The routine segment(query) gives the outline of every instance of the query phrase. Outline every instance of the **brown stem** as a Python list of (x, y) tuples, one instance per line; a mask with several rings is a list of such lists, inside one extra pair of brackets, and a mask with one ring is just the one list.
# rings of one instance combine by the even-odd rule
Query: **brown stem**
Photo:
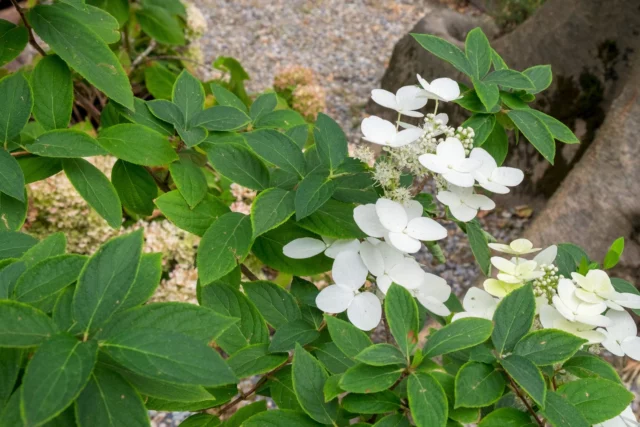
[(254, 273), (250, 271), (248, 267), (247, 268), (244, 264), (240, 264), (240, 267), (243, 274), (251, 281), (258, 281), (259, 279)]
[(517, 386), (512, 378), (505, 372), (510, 382), (511, 386), (513, 390), (522, 402), (523, 402), (527, 409), (535, 419), (539, 426), (544, 427), (544, 422), (540, 419), (527, 400), (520, 392)]
[(21, 19), (28, 31), (29, 35), (29, 42), (42, 56), (46, 56), (46, 52), (39, 45), (35, 39), (32, 28), (28, 22), (24, 13), (24, 9), (20, 6), (16, 0), (11, 0), (11, 2), (19, 14)]
[(20, 151), (18, 152), (13, 152), (10, 154), (14, 157), (21, 157), (26, 156), (32, 154), (26, 151)]
[(425, 175), (424, 177), (416, 182), (412, 192), (412, 196), (416, 196), (421, 193), (429, 178), (429, 175)]

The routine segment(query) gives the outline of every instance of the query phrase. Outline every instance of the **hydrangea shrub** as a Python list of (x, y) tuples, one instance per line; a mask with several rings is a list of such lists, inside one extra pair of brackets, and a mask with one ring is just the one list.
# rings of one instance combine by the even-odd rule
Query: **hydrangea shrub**
[[(0, 425), (148, 426), (147, 409), (196, 412), (183, 426), (312, 426), (323, 425), (430, 426), (621, 426), (636, 422), (629, 405), (633, 399), (610, 364), (594, 354), (602, 347), (619, 356), (640, 357), (636, 326), (627, 310), (640, 310), (640, 293), (631, 284), (607, 275), (623, 253), (624, 241), (615, 241), (602, 263), (590, 259), (580, 248), (564, 242), (542, 250), (523, 238), (507, 244), (496, 243), (475, 218), (479, 210), (493, 210), (492, 193), (504, 194), (523, 180), (523, 172), (502, 165), (509, 148), (507, 133), (521, 135), (552, 163), (556, 142), (575, 143), (577, 139), (565, 125), (527, 105), (552, 82), (549, 66), (536, 66), (522, 72), (509, 69), (478, 28), (469, 33), (464, 51), (432, 35), (414, 35), (422, 46), (466, 74), (471, 87), (442, 77), (429, 82), (418, 75), (416, 84), (392, 92), (373, 90), (374, 101), (399, 113), (395, 123), (371, 116), (362, 122), (363, 138), (384, 148), (375, 162), (365, 149), (350, 158), (346, 137), (336, 122), (322, 113), (310, 124), (273, 92), (252, 97), (243, 90), (246, 74), (232, 58), (219, 58), (213, 66), (229, 72), (229, 82), (205, 84), (185, 70), (163, 91), (134, 95), (130, 81), (113, 50), (116, 33), (142, 30), (157, 43), (181, 43), (185, 18), (178, 2), (144, 2), (121, 16), (111, 1), (94, 7), (75, 1), (36, 6), (25, 12), (24, 26), (2, 23), (10, 48), (0, 52), (5, 63), (25, 46), (34, 30), (51, 48), (32, 70), (21, 70), (0, 79), (0, 143), (0, 394)], [(198, 303), (147, 303), (162, 278), (160, 255), (143, 251), (143, 229), (111, 238), (90, 256), (69, 253), (64, 233), (38, 240), (21, 230), (29, 204), (25, 184), (43, 179), (63, 171), (82, 198), (114, 229), (134, 218), (162, 215), (181, 229), (201, 237), (197, 253)], [(471, 288), (460, 303), (445, 280), (429, 272), (413, 257), (424, 245), (440, 261), (445, 255), (437, 244), (449, 235), (444, 225), (461, 227), (486, 278), (483, 289)], [(96, 136), (69, 127), (74, 96), (72, 73), (87, 87), (104, 94)], [(249, 214), (230, 210), (223, 186), (232, 183), (257, 193)], [(465, 123), (452, 128), (437, 105), (452, 101), (473, 113)], [(84, 158), (107, 154), (117, 157), (109, 178)], [(267, 267), (272, 281), (258, 279), (246, 261), (250, 255)], [(256, 395), (273, 400), (275, 410), (259, 400), (234, 412), (239, 404)], [(82, 16), (103, 16), (109, 25), (88, 27)], [(252, 377), (256, 385), (239, 393), (238, 382)], [(425, 118), (417, 126), (407, 118)]]

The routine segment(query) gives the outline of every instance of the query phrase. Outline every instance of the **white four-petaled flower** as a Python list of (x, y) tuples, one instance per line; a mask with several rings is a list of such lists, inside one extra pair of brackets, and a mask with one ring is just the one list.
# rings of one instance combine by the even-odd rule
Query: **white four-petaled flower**
[(444, 101), (446, 102), (455, 100), (460, 97), (460, 89), (458, 84), (453, 80), (449, 78), (441, 78), (435, 79), (430, 83), (428, 82), (418, 74), (417, 78), (424, 91), (424, 96), (429, 99), (433, 99), (439, 101)]
[(572, 278), (578, 286), (576, 292), (576, 296), (580, 299), (586, 302), (595, 303), (604, 302), (610, 308), (618, 311), (622, 311), (624, 307), (635, 309), (640, 308), (640, 296), (629, 293), (620, 293), (616, 292), (608, 275), (602, 270), (589, 270), (585, 276), (578, 273), (572, 273)]
[(283, 247), (283, 252), (287, 257), (295, 259), (304, 259), (312, 257), (321, 253), (324, 251), (325, 255), (331, 258), (335, 258), (340, 252), (347, 251), (353, 251), (357, 252), (361, 243), (356, 239), (334, 239), (322, 236), (322, 240), (309, 237), (305, 237), (296, 239), (290, 242)]
[(491, 264), (499, 270), (499, 272), (496, 277), (503, 282), (515, 284), (522, 283), (544, 276), (544, 272), (537, 269), (538, 264), (535, 260), (515, 259), (509, 260), (499, 257), (491, 257)]
[(416, 86), (403, 86), (395, 94), (383, 89), (376, 89), (372, 90), (371, 95), (372, 100), (382, 106), (394, 110), (403, 115), (414, 117), (423, 117), (423, 113), (416, 111), (424, 107), (428, 100), (424, 95), (424, 91)]
[(363, 139), (372, 143), (392, 147), (401, 147), (415, 141), (421, 137), (423, 130), (417, 127), (410, 127), (406, 129), (398, 131), (396, 127), (390, 122), (375, 116), (370, 116), (362, 121), (361, 126), (361, 130), (363, 134)]
[(514, 255), (518, 256), (536, 252), (540, 251), (540, 248), (534, 248), (532, 242), (527, 239), (521, 238), (522, 239), (517, 239), (511, 242), (509, 245), (497, 243), (488, 243), (489, 247), (497, 251)]
[(452, 321), (467, 317), (476, 317), (491, 320), (496, 309), (497, 308), (498, 300), (486, 292), (476, 287), (472, 287), (467, 292), (463, 300), (462, 305), (465, 311), (459, 313), (455, 313), (452, 319)]
[(449, 183), (448, 190), (439, 191), (436, 198), (442, 203), (448, 207), (452, 215), (458, 220), (464, 222), (470, 221), (475, 218), (479, 210), (491, 210), (495, 208), (495, 203), (485, 195), (478, 194), (474, 194), (473, 187), (460, 187)]
[(481, 148), (474, 148), (470, 153), (469, 158), (479, 161), (481, 163), (480, 167), (472, 171), (473, 176), (480, 186), (494, 193), (501, 194), (505, 194), (509, 192), (509, 187), (513, 187), (518, 185), (524, 180), (524, 174), (520, 169), (509, 167), (498, 167), (494, 158), (485, 150)]
[(559, 329), (587, 340), (591, 344), (601, 343), (605, 339), (605, 335), (595, 330), (595, 326), (579, 322), (580, 321), (568, 321), (557, 309), (550, 305), (541, 305), (538, 307), (539, 313), (540, 321), (544, 329)]
[(419, 156), (418, 161), (425, 167), (435, 173), (441, 174), (444, 179), (453, 184), (462, 187), (472, 187), (475, 181), (472, 172), (481, 166), (481, 162), (476, 159), (467, 158), (463, 144), (459, 139), (449, 136), (446, 140), (438, 144), (436, 148), (436, 154), (427, 153)]
[(602, 302), (591, 303), (583, 301), (576, 296), (576, 287), (572, 281), (568, 279), (560, 279), (558, 283), (557, 294), (553, 296), (552, 300), (554, 306), (561, 315), (569, 321), (583, 323), (588, 325), (606, 327), (610, 325), (611, 320), (601, 314), (607, 309), (606, 303)]
[(603, 333), (606, 337), (602, 343), (603, 346), (613, 354), (621, 357), (626, 355), (635, 360), (640, 360), (640, 337), (637, 336), (637, 326), (631, 315), (625, 311), (621, 311), (609, 310), (605, 316), (611, 320), (611, 324), (605, 329), (598, 328), (597, 331)]

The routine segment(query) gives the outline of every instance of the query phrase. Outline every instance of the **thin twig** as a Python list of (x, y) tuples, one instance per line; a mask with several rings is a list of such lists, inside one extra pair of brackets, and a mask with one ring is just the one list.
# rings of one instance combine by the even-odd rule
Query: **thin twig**
[(535, 419), (539, 426), (544, 427), (544, 422), (540, 419), (527, 400), (519, 391), (517, 386), (512, 378), (507, 374), (507, 376), (510, 382), (512, 389), (524, 404), (529, 412), (530, 412)]
[(258, 281), (259, 279), (254, 273), (250, 271), (248, 267), (247, 268), (244, 264), (240, 264), (240, 267), (243, 274), (251, 281)]
[(32, 28), (28, 22), (24, 13), (24, 9), (20, 6), (16, 0), (11, 0), (11, 2), (19, 14), (21, 19), (28, 31), (29, 35), (29, 42), (42, 56), (46, 56), (47, 54), (37, 42), (35, 39)]
[(156, 39), (152, 39), (148, 47), (133, 60), (130, 67), (129, 74), (153, 51), (157, 45)]
[(26, 151), (20, 151), (18, 152), (13, 152), (10, 154), (14, 157), (21, 157), (26, 156), (32, 154)]

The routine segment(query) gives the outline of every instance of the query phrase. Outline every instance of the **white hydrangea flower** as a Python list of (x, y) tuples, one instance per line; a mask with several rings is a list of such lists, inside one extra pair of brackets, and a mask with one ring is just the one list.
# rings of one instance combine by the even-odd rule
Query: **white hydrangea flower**
[(506, 282), (496, 279), (491, 278), (487, 279), (483, 282), (483, 286), (486, 291), (493, 296), (500, 298), (504, 297), (512, 291), (524, 285), (521, 283), (510, 283)]
[(375, 116), (370, 116), (362, 121), (361, 126), (361, 130), (363, 134), (363, 139), (369, 142), (385, 146), (394, 147), (400, 147), (414, 142), (422, 136), (423, 130), (419, 128), (414, 127), (398, 131), (396, 127), (390, 122)]
[(552, 299), (554, 306), (563, 317), (572, 322), (578, 322), (594, 326), (606, 327), (611, 324), (611, 320), (601, 314), (608, 308), (604, 302), (590, 303), (583, 301), (576, 296), (576, 287), (570, 279), (560, 279), (558, 284), (557, 293)]
[(442, 239), (447, 236), (447, 230), (431, 218), (422, 217), (423, 209), (422, 205), (413, 199), (404, 205), (385, 198), (379, 198), (376, 203), (358, 206), (354, 210), (354, 219), (362, 231), (372, 237), (380, 238), (384, 237), (385, 241), (404, 253), (414, 253), (420, 251), (421, 241), (433, 241)]
[(476, 287), (472, 287), (467, 292), (463, 300), (462, 305), (465, 310), (464, 312), (454, 314), (452, 321), (455, 321), (461, 318), (472, 317), (482, 318), (492, 320), (499, 301), (488, 293)]
[(482, 165), (471, 173), (480, 186), (491, 192), (501, 194), (505, 194), (510, 191), (509, 187), (513, 187), (518, 185), (524, 180), (524, 174), (520, 169), (509, 167), (498, 167), (494, 158), (485, 150), (481, 148), (474, 148), (470, 153), (469, 158), (478, 160)]
[(637, 421), (637, 419), (633, 411), (632, 405), (629, 405), (621, 414), (611, 419), (599, 424), (595, 424), (594, 427), (637, 427), (640, 425)]
[(402, 87), (394, 94), (386, 90), (380, 89), (376, 89), (372, 90), (371, 95), (372, 100), (382, 106), (394, 110), (403, 115), (414, 117), (423, 117), (423, 114), (413, 110), (418, 110), (424, 107), (428, 100), (424, 95), (424, 91), (416, 86), (411, 85)]
[(468, 222), (475, 218), (479, 210), (491, 210), (495, 208), (495, 203), (485, 195), (478, 194), (474, 194), (473, 187), (460, 187), (449, 183), (448, 190), (439, 191), (436, 196), (439, 201), (449, 208), (452, 215), (458, 220), (464, 222)]
[(598, 328), (597, 331), (604, 334), (606, 337), (602, 343), (605, 348), (613, 354), (621, 357), (626, 355), (635, 360), (640, 360), (640, 337), (637, 336), (637, 326), (631, 315), (625, 311), (621, 311), (609, 310), (605, 316), (610, 319), (611, 323), (606, 329)]
[(543, 266), (548, 266), (554, 264), (555, 260), (557, 256), (558, 249), (556, 245), (551, 245), (536, 255), (533, 259), (538, 265), (538, 267)]
[(362, 330), (370, 330), (376, 327), (380, 322), (382, 313), (381, 303), (377, 296), (370, 292), (359, 292), (360, 288), (365, 284), (368, 271), (357, 252), (341, 252), (336, 258), (333, 266), (332, 273), (335, 284), (328, 286), (320, 291), (316, 298), (316, 306), (325, 313), (335, 314), (347, 311), (347, 315), (352, 324)]
[(475, 181), (472, 172), (481, 166), (480, 160), (467, 158), (465, 152), (465, 148), (460, 140), (449, 136), (446, 140), (438, 144), (436, 148), (436, 154), (427, 153), (421, 155), (418, 159), (423, 166), (435, 173), (442, 175), (443, 178), (450, 183), (462, 187), (472, 187)]
[(575, 321), (568, 321), (557, 309), (550, 305), (542, 305), (538, 307), (540, 321), (544, 329), (558, 329), (572, 334), (582, 338), (588, 340), (589, 344), (596, 344), (600, 343), (605, 339), (605, 335), (595, 330), (595, 326)]
[(527, 239), (521, 238), (522, 239), (517, 239), (511, 242), (509, 245), (496, 243), (488, 243), (489, 247), (497, 251), (518, 256), (524, 255), (540, 251), (541, 248), (534, 248), (532, 242)]
[(304, 259), (309, 258), (324, 252), (327, 257), (334, 258), (341, 252), (348, 251), (358, 252), (360, 244), (359, 240), (355, 239), (335, 239), (322, 236), (322, 240), (308, 237), (299, 238), (290, 242), (283, 247), (283, 252), (287, 257), (295, 259)]
[(516, 259), (508, 260), (501, 257), (492, 257), (491, 260), (492, 265), (499, 270), (497, 277), (500, 280), (507, 283), (518, 284), (533, 280), (543, 276), (545, 272), (538, 270), (538, 263), (532, 260)]
[(429, 99), (433, 99), (439, 101), (444, 101), (446, 102), (455, 100), (460, 97), (460, 89), (458, 84), (453, 80), (449, 78), (438, 78), (429, 83), (418, 74), (417, 78), (424, 91), (424, 95)]
[(437, 315), (442, 316), (447, 316), (451, 313), (444, 303), (448, 300), (451, 294), (451, 288), (447, 283), (445, 279), (430, 273), (423, 273), (423, 280), (418, 287), (408, 290), (420, 303), (423, 307)]
[(405, 257), (405, 255), (394, 247), (385, 242), (370, 238), (361, 244), (360, 251), (360, 255), (364, 264), (372, 275), (376, 277), (376, 283), (379, 290), (385, 295), (392, 283), (396, 283), (408, 289), (416, 288), (421, 285), (424, 273), (419, 264), (412, 258)]
[(579, 287), (576, 291), (576, 296), (580, 299), (586, 302), (595, 303), (603, 302), (610, 308), (618, 311), (622, 311), (624, 307), (635, 309), (640, 308), (640, 296), (629, 293), (620, 293), (616, 292), (607, 273), (602, 270), (590, 270), (586, 276), (576, 273), (572, 273), (572, 278)]

